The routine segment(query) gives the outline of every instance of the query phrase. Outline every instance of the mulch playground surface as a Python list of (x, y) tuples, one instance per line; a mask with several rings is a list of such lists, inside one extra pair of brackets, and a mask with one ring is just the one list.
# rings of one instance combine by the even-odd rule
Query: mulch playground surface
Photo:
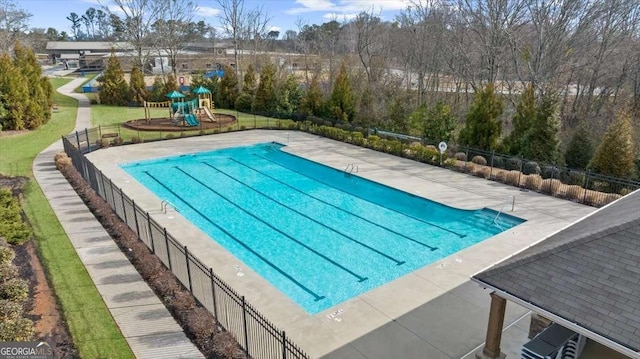
[(135, 130), (148, 131), (174, 131), (178, 132), (188, 130), (205, 130), (220, 129), (236, 123), (236, 117), (232, 115), (222, 114), (214, 114), (216, 121), (212, 121), (205, 117), (199, 118), (199, 125), (193, 126), (189, 126), (185, 123), (181, 121), (176, 124), (172, 123), (172, 119), (168, 118), (155, 118), (148, 120), (144, 119), (132, 120), (125, 122), (124, 126)]

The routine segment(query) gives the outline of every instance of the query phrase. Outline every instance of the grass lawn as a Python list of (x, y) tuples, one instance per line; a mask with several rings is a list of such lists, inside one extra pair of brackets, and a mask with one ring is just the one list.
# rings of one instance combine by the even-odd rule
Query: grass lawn
[[(167, 132), (149, 132), (130, 130), (118, 125), (130, 120), (139, 119), (144, 119), (144, 108), (138, 107), (139, 108), (121, 106), (101, 105), (92, 105), (91, 109), (92, 125), (96, 127), (100, 126), (106, 132), (118, 132), (125, 141), (129, 141), (133, 137), (138, 136), (146, 140), (158, 139), (170, 134)], [(238, 123), (220, 128), (219, 132), (238, 130), (243, 126), (248, 129), (268, 127), (275, 126), (278, 120), (276, 119), (239, 112), (233, 110), (219, 109), (215, 109), (213, 113), (229, 114), (238, 117)], [(168, 108), (151, 108), (151, 117), (168, 117), (169, 113)], [(196, 128), (192, 130), (184, 130), (185, 135), (195, 135), (199, 134), (200, 130)], [(286, 120), (279, 120), (282, 122), (288, 121)], [(177, 132), (170, 132), (175, 135)], [(205, 133), (213, 132), (210, 130)]]
[[(56, 93), (55, 101), (59, 109), (49, 122), (36, 131), (0, 138), (0, 151), (2, 158), (0, 165), (0, 173), (11, 175), (22, 175), (30, 178), (25, 191), (23, 209), (34, 231), (41, 260), (46, 270), (49, 281), (53, 287), (74, 343), (81, 358), (133, 358), (133, 354), (112, 318), (95, 286), (91, 280), (40, 188), (33, 178), (31, 167), (35, 156), (48, 146), (73, 129), (77, 110), (77, 100)], [(70, 80), (56, 78), (51, 80), (54, 88), (58, 88)]]

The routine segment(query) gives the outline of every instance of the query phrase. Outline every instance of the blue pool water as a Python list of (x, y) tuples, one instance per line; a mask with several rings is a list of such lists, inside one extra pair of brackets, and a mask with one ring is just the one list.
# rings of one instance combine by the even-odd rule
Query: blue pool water
[(297, 157), (280, 150), (281, 145), (271, 143), (245, 147), (239, 147), (139, 162), (122, 165), (123, 169), (161, 198), (175, 204), (181, 214), (198, 226), (212, 238), (310, 313), (314, 314), (413, 271), (521, 223), (521, 219), (502, 214), (495, 225), (496, 211), (485, 209), (472, 211), (456, 209)]

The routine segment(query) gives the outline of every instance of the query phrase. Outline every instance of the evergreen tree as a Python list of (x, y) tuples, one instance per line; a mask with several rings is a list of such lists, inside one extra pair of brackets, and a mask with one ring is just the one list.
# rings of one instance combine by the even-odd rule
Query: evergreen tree
[(324, 106), (324, 98), (319, 82), (318, 74), (315, 74), (313, 77), (304, 97), (302, 98), (300, 106), (301, 110), (304, 114), (311, 115), (319, 116), (322, 114)]
[(335, 80), (329, 106), (330, 113), (332, 117), (339, 121), (347, 122), (352, 120), (354, 116), (354, 96), (349, 81), (349, 79), (345, 63), (342, 64)]
[(0, 113), (0, 124), (3, 130), (22, 130), (26, 129), (25, 125), (26, 103), (29, 96), (29, 90), (26, 81), (22, 80), (22, 75), (19, 69), (13, 63), (11, 59), (6, 53), (0, 56), (0, 105), (4, 108)]
[(238, 79), (234, 70), (230, 67), (225, 65), (223, 68), (223, 72), (224, 72), (219, 84), (219, 107), (227, 108), (231, 109), (235, 107), (235, 102), (238, 96)]
[(542, 97), (538, 106), (537, 106), (535, 119), (523, 137), (521, 144), (521, 153), (526, 158), (549, 163), (558, 163), (560, 160), (560, 153), (559, 148), (560, 142), (559, 138), (560, 126), (558, 118), (557, 99), (552, 94), (547, 94)]
[(376, 97), (374, 91), (369, 83), (365, 83), (364, 88), (360, 96), (358, 103), (358, 109), (355, 114), (353, 122), (358, 125), (364, 127), (371, 127), (372, 121), (377, 117), (376, 114), (377, 104)]
[(41, 85), (46, 100), (46, 104), (48, 109), (52, 109), (54, 102), (54, 89), (49, 78), (46, 76), (40, 78)]
[(16, 42), (14, 46), (14, 66), (19, 69), (22, 75), (20, 81), (25, 81), (28, 86), (28, 97), (25, 98), (24, 116), (25, 128), (30, 129), (36, 129), (41, 125), (47, 122), (51, 115), (51, 109), (47, 95), (42, 87), (41, 79), (42, 75), (41, 68), (32, 50), (23, 47), (20, 43)]
[(514, 155), (522, 155), (525, 145), (524, 140), (527, 133), (536, 120), (537, 112), (538, 110), (536, 104), (535, 94), (533, 86), (530, 83), (525, 89), (520, 98), (520, 100), (517, 106), (516, 113), (513, 118), (513, 127), (511, 133), (502, 141), (506, 151), (507, 152)]
[(243, 78), (243, 84), (242, 93), (244, 93), (248, 94), (253, 97), (255, 95), (256, 87), (256, 73), (252, 64), (250, 64), (247, 69)]
[(253, 107), (254, 111), (265, 112), (271, 112), (276, 110), (277, 104), (276, 88), (275, 84), (276, 68), (274, 64), (269, 64), (264, 66), (260, 75), (260, 81), (254, 98)]
[(175, 76), (171, 72), (167, 77), (167, 79), (164, 85), (164, 94), (165, 96), (170, 93), (174, 91), (178, 91), (180, 90)]
[(142, 105), (146, 101), (149, 96), (145, 83), (144, 76), (141, 70), (136, 66), (134, 66), (131, 71), (130, 82), (129, 87), (132, 101), (136, 102), (137, 104)]
[(297, 111), (300, 105), (303, 95), (302, 91), (299, 84), (294, 75), (289, 75), (285, 81), (282, 85), (277, 93), (277, 107), (276, 112), (283, 113), (289, 115)]
[(149, 97), (150, 101), (156, 102), (160, 102), (165, 101), (167, 100), (165, 96), (166, 95), (164, 82), (160, 76), (156, 76), (154, 79), (154, 82), (152, 86), (152, 91), (150, 92)]
[(584, 123), (582, 123), (573, 134), (568, 144), (565, 154), (565, 160), (568, 167), (578, 169), (586, 169), (593, 154), (593, 145), (590, 134), (587, 129)]
[(496, 149), (501, 130), (501, 122), (498, 117), (503, 113), (503, 101), (494, 93), (494, 84), (489, 84), (483, 89), (477, 90), (474, 99), (466, 116), (465, 127), (460, 131), (459, 140), (461, 144), (486, 150)]
[(409, 116), (409, 129), (408, 133), (412, 136), (421, 136), (423, 133), (428, 114), (428, 106), (424, 103), (418, 106)]
[(388, 119), (386, 128), (393, 132), (402, 133), (408, 133), (409, 129), (409, 122), (408, 120), (410, 116), (406, 103), (406, 101), (404, 101), (398, 97), (395, 97), (391, 102), (388, 107), (387, 112), (388, 113), (387, 117)]
[(101, 83), (99, 91), (99, 97), (102, 104), (117, 105), (124, 105), (128, 103), (128, 86), (125, 80), (123, 71), (120, 62), (117, 58), (112, 50), (111, 56), (109, 58), (103, 74), (98, 80)]
[(443, 141), (448, 142), (452, 140), (454, 131), (456, 127), (456, 117), (452, 114), (450, 106), (442, 102), (438, 102), (428, 110), (427, 117), (424, 126), (423, 133), (421, 134), (423, 138), (435, 141)]
[(600, 144), (596, 150), (594, 156), (589, 163), (588, 168), (597, 173), (624, 178), (631, 178), (634, 174), (635, 170), (634, 159), (634, 151), (633, 130), (630, 117), (627, 113), (621, 113), (618, 117), (616, 121), (609, 126)]

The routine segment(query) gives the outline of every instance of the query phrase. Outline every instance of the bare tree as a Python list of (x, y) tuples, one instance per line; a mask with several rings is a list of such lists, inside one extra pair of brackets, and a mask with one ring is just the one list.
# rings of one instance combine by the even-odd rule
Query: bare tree
[(28, 20), (31, 16), (31, 14), (24, 10), (17, 7), (16, 3), (12, 0), (0, 0), (0, 54), (10, 52), (14, 42), (28, 29)]
[(355, 27), (357, 40), (356, 49), (361, 63), (367, 76), (367, 80), (370, 84), (377, 81), (379, 77), (379, 71), (375, 71), (377, 65), (379, 70), (384, 52), (385, 46), (387, 42), (385, 36), (388, 33), (381, 23), (379, 16), (374, 14), (373, 9), (368, 12), (362, 12), (358, 14), (353, 23)]
[(121, 20), (123, 38), (129, 42), (135, 49), (134, 60), (134, 65), (142, 69), (146, 69), (146, 64), (152, 48), (152, 40), (151, 36), (152, 28), (152, 24), (158, 20), (163, 9), (163, 2), (159, 2), (154, 0), (112, 0), (115, 5), (123, 15), (120, 16), (115, 12), (106, 7), (105, 10), (109, 12), (112, 17), (116, 17)]
[(249, 11), (246, 16), (245, 21), (243, 35), (243, 40), (246, 42), (251, 43), (255, 61), (257, 54), (260, 49), (263, 42), (267, 39), (269, 31), (269, 25), (271, 18), (263, 6), (261, 6)]
[(154, 22), (152, 26), (154, 33), (154, 45), (161, 57), (168, 57), (172, 72), (177, 78), (177, 61), (178, 57), (190, 39), (190, 25), (196, 10), (196, 4), (190, 0), (160, 0), (157, 5), (163, 10), (159, 14), (159, 19)]
[(226, 33), (231, 37), (234, 50), (234, 57), (236, 76), (240, 79), (239, 68), (239, 47), (242, 34), (244, 30), (245, 18), (244, 0), (216, 0), (222, 11), (219, 17)]

